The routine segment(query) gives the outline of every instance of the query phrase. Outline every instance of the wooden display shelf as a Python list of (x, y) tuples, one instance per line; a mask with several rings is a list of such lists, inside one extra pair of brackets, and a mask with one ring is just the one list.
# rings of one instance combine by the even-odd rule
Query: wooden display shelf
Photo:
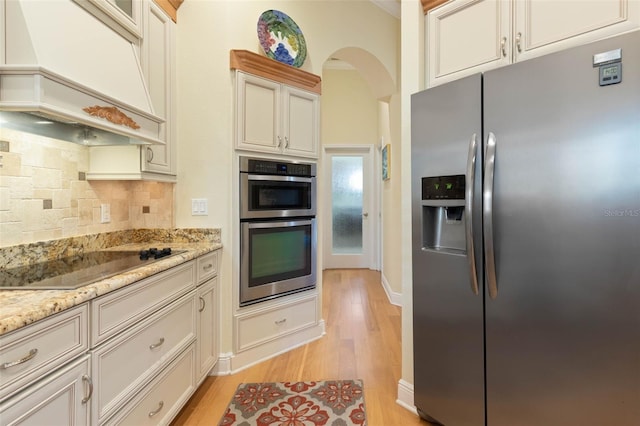
[(305, 90), (319, 94), (321, 94), (321, 77), (316, 75), (282, 63), (246, 50), (230, 50), (230, 68), (235, 69)]

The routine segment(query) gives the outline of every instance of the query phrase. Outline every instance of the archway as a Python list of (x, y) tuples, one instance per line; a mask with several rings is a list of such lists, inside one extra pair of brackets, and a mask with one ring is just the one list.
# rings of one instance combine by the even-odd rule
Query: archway
[[(323, 64), (323, 85), (321, 131), (321, 140), (324, 162), (323, 168), (325, 177), (332, 173), (330, 161), (337, 150), (341, 150), (348, 156), (358, 156), (364, 146), (370, 146), (373, 173), (369, 173), (369, 179), (364, 186), (369, 188), (372, 194), (362, 197), (370, 200), (370, 204), (354, 209), (352, 205), (350, 211), (361, 211), (362, 216), (356, 227), (362, 226), (363, 234), (363, 244), (371, 244), (368, 262), (354, 256), (353, 264), (349, 267), (367, 267), (371, 269), (381, 270), (382, 204), (382, 187), (379, 170), (381, 150), (384, 144), (392, 142), (389, 101), (397, 91), (395, 82), (381, 61), (369, 52), (361, 48), (347, 47), (335, 51)], [(324, 250), (323, 267), (333, 265), (343, 265), (343, 261), (331, 256), (331, 250), (339, 248), (331, 246), (332, 240), (330, 233), (337, 232), (333, 228), (332, 215), (337, 215), (329, 197), (333, 196), (330, 180), (326, 180), (321, 191), (325, 198), (320, 204), (325, 206), (323, 226), (319, 235)], [(366, 253), (370, 247), (364, 247), (361, 253)], [(351, 223), (358, 218), (352, 217)]]

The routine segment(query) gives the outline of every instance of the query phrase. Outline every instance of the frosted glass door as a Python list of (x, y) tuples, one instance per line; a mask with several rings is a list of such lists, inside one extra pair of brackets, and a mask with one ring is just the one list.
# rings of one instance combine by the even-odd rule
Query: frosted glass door
[(362, 232), (363, 224), (363, 158), (358, 156), (332, 156), (332, 189), (331, 193), (332, 201), (332, 253), (337, 254), (350, 254), (361, 255), (363, 250)]
[(324, 210), (326, 219), (323, 231), (323, 268), (368, 268), (372, 266), (372, 255), (375, 251), (372, 246), (374, 242), (373, 233), (373, 223), (374, 217), (372, 209), (373, 168), (369, 149), (358, 148), (351, 150), (347, 149), (325, 150), (327, 154), (325, 160), (325, 195), (326, 205)]

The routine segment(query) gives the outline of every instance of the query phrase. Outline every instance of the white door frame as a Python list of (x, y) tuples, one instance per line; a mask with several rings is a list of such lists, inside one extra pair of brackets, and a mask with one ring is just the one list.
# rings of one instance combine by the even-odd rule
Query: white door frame
[(371, 194), (369, 194), (368, 206), (363, 206), (368, 213), (368, 218), (364, 222), (363, 233), (369, 231), (371, 245), (365, 267), (374, 270), (380, 270), (380, 186), (380, 180), (379, 155), (378, 151), (373, 144), (355, 144), (351, 145), (324, 145), (323, 150), (323, 157), (322, 162), (324, 195), (323, 210), (324, 224), (321, 238), (324, 253), (322, 257), (323, 261), (322, 269), (326, 269), (326, 259), (331, 249), (330, 238), (332, 230), (330, 226), (332, 214), (331, 209), (331, 163), (328, 156), (332, 154), (345, 155), (362, 155), (368, 157), (370, 161), (370, 171), (364, 170), (363, 179), (370, 181)]

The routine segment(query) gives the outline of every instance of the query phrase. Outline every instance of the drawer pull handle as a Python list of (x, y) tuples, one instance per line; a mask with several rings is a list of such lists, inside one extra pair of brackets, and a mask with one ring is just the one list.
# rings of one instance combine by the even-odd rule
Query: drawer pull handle
[(287, 319), (285, 318), (284, 319), (278, 320), (275, 321), (276, 326), (277, 325), (280, 325), (285, 323)]
[(205, 308), (205, 302), (204, 298), (200, 297), (199, 296), (200, 303), (201, 301), (201, 306), (199, 310), (199, 312), (202, 312)]
[(164, 343), (165, 339), (164, 338), (160, 338), (160, 340), (156, 343), (153, 344), (149, 346), (149, 349), (152, 350), (160, 346)]
[(90, 399), (93, 393), (93, 384), (91, 379), (89, 375), (84, 375), (83, 374), (82, 379), (83, 382), (87, 382), (89, 387), (89, 391), (88, 395), (81, 400), (82, 404), (86, 404)]
[(0, 365), (0, 369), (7, 369), (14, 366), (22, 364), (34, 358), (38, 352), (38, 350), (36, 349), (31, 349), (27, 355), (22, 358), (15, 361), (3, 363), (4, 364)]
[(162, 410), (164, 403), (163, 401), (160, 401), (157, 409), (148, 413), (148, 415), (150, 418), (156, 415), (157, 414)]
[(209, 269), (213, 268), (213, 264), (211, 263), (209, 264), (208, 264), (204, 266), (203, 265), (203, 270), (206, 271), (211, 270)]

